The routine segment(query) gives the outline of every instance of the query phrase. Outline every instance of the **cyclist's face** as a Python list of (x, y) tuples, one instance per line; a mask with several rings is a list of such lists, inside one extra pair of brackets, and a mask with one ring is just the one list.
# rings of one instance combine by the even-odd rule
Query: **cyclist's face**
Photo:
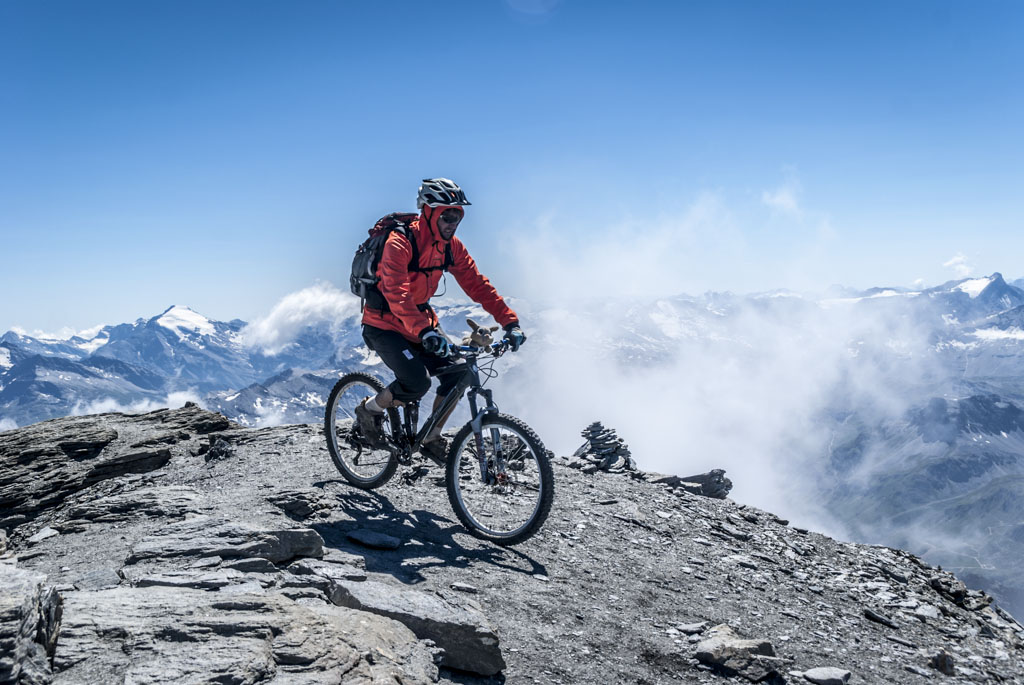
[(464, 215), (462, 209), (453, 207), (446, 209), (440, 213), (437, 223), (439, 232), (443, 239), (449, 240), (453, 237), (456, 230)]

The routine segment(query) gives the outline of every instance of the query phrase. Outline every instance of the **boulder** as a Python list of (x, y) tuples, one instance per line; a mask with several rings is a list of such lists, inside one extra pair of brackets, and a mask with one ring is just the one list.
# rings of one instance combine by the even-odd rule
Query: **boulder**
[(753, 682), (764, 680), (778, 673), (779, 664), (781, 660), (775, 659), (775, 651), (773, 645), (766, 639), (747, 639), (740, 637), (728, 624), (720, 624), (708, 630), (705, 638), (697, 646), (696, 658), (702, 663), (718, 667), (728, 674), (739, 675)]
[(395, 619), (405, 625), (420, 638), (432, 640), (442, 651), (441, 662), (445, 666), (486, 676), (495, 675), (506, 667), (500, 650), (499, 639), (494, 629), (481, 612), (467, 607), (456, 607), (436, 595), (373, 581), (362, 582), (340, 581), (333, 584), (331, 600), (334, 604), (365, 611)]
[(721, 469), (714, 469), (706, 473), (686, 477), (668, 476), (656, 479), (652, 482), (665, 484), (672, 487), (681, 489), (692, 494), (725, 500), (732, 487), (732, 481), (725, 477), (725, 471)]
[(367, 547), (375, 549), (392, 550), (396, 549), (401, 546), (402, 540), (398, 538), (379, 532), (366, 529), (358, 529), (348, 533), (348, 538)]
[(803, 677), (808, 681), (817, 685), (846, 685), (849, 681), (852, 675), (850, 671), (834, 667), (818, 667), (807, 670), (803, 673)]
[(952, 676), (956, 674), (955, 660), (953, 656), (944, 650), (939, 650), (936, 654), (932, 655), (929, 660), (929, 666), (943, 674)]

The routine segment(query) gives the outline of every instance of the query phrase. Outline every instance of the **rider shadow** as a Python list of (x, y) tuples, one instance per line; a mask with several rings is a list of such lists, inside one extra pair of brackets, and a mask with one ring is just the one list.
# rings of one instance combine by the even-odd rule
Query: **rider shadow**
[[(424, 509), (417, 509), (410, 512), (397, 509), (386, 496), (378, 492), (353, 489), (337, 495), (337, 504), (352, 520), (329, 523), (315, 523), (311, 525), (323, 538), (325, 546), (365, 557), (367, 572), (386, 573), (406, 584), (417, 584), (427, 580), (422, 571), (431, 568), (469, 568), (481, 564), (487, 564), (497, 568), (527, 575), (548, 575), (545, 566), (522, 552), (471, 537), (458, 522)], [(369, 549), (347, 538), (349, 533), (360, 528), (386, 534), (401, 540), (402, 544), (395, 550)], [(322, 488), (329, 480), (314, 484)], [(469, 542), (470, 546), (464, 545), (456, 536)]]

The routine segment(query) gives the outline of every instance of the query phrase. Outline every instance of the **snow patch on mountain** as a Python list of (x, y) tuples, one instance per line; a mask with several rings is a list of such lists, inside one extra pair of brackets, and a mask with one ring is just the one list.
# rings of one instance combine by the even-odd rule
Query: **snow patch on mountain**
[(216, 329), (210, 320), (185, 306), (174, 305), (156, 319), (157, 324), (175, 333), (180, 339), (184, 339), (187, 335), (216, 335)]
[(107, 331), (103, 331), (103, 332), (75, 345), (87, 355), (90, 355), (109, 342), (109, 335)]
[(1005, 341), (1012, 340), (1024, 341), (1024, 330), (1017, 328), (1012, 328), (1005, 330), (994, 328), (984, 328), (972, 332), (971, 335), (987, 342)]
[(0, 346), (0, 368), (5, 369), (10, 368), (12, 365), (10, 351), (8, 348)]
[(955, 290), (967, 293), (972, 299), (977, 297), (995, 280), (991, 277), (982, 277), (984, 278), (969, 279), (954, 287)]

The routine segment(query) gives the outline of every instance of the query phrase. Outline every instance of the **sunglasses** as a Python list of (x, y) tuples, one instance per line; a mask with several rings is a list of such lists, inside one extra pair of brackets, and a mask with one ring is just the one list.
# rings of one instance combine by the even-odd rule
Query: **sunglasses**
[(448, 209), (440, 214), (440, 219), (450, 225), (457, 225), (463, 218), (464, 214), (461, 210), (455, 209)]

